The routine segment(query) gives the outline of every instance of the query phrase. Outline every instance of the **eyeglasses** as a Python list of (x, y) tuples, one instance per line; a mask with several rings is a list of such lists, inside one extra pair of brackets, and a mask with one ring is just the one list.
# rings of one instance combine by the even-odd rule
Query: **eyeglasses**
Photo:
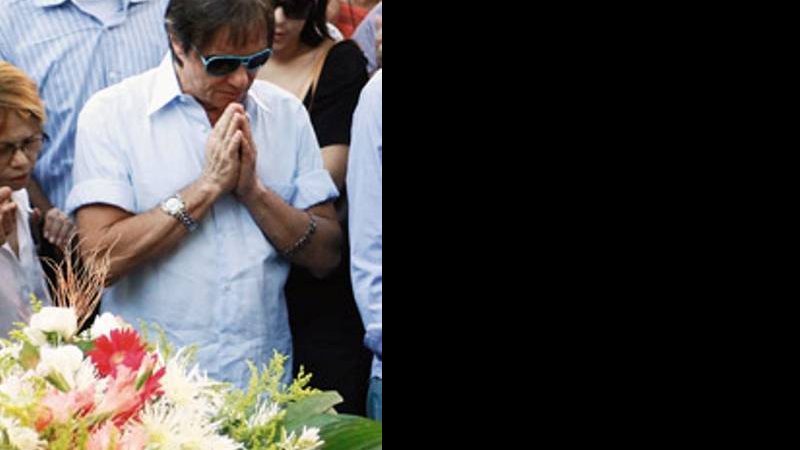
[(16, 152), (21, 150), (30, 161), (35, 162), (37, 158), (38, 153), (49, 139), (49, 137), (43, 133), (28, 138), (18, 143), (9, 143), (0, 145), (0, 167), (4, 167), (11, 162)]
[(241, 65), (245, 65), (247, 70), (252, 72), (257, 70), (267, 62), (273, 50), (269, 48), (247, 56), (223, 55), (216, 55), (204, 56), (193, 44), (192, 46), (199, 55), (207, 73), (210, 75), (219, 77), (228, 75), (236, 71)]
[(282, 6), (283, 11), (287, 18), (297, 20), (306, 18), (314, 2), (307, 0), (276, 0), (274, 3), (274, 10)]

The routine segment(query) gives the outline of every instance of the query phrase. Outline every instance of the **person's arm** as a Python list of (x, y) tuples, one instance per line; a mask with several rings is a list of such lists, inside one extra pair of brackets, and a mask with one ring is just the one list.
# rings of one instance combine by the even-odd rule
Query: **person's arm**
[(325, 169), (329, 172), (338, 190), (343, 193), (346, 179), (347, 164), (349, 149), (349, 145), (337, 144), (325, 146), (321, 150), (322, 156)]
[[(109, 251), (111, 265), (106, 285), (111, 285), (118, 279), (137, 267), (172, 250), (189, 234), (188, 229), (179, 221), (161, 210), (160, 206), (143, 213), (135, 215), (114, 206), (102, 204), (95, 204), (79, 208), (77, 215), (79, 233), (82, 239), (82, 252), (85, 258), (94, 251)], [(202, 177), (181, 191), (180, 195), (186, 204), (187, 212), (196, 222), (202, 219), (222, 193), (222, 188)]]
[(367, 342), (376, 354), (382, 353), (380, 342), (382, 333), (382, 134), (381, 90), (374, 85), (382, 80), (380, 72), (365, 88), (354, 116), (351, 147), (347, 176), (349, 211), (349, 225), (351, 256), (351, 272), (354, 294), (367, 334)]
[[(341, 260), (341, 248), (342, 234), (332, 201), (327, 201), (311, 207), (304, 211), (288, 204), (277, 194), (265, 186), (256, 175), (255, 165), (257, 156), (257, 150), (253, 142), (249, 121), (245, 121), (245, 138), (242, 146), (241, 171), (235, 193), (248, 210), (256, 223), (275, 248), (286, 256), (291, 262), (308, 268), (319, 277), (336, 268)], [(301, 246), (289, 255), (284, 254), (295, 247), (300, 242)], [(312, 216), (316, 226), (311, 225)]]
[[(78, 209), (77, 218), (79, 233), (83, 241), (82, 250), (85, 257), (98, 251), (110, 253), (111, 265), (108, 281), (109, 285), (143, 263), (166, 253), (178, 245), (189, 232), (184, 225), (158, 207), (137, 215), (132, 214), (117, 207), (103, 204), (91, 204)], [(219, 197), (235, 188), (239, 170), (239, 150), (243, 135), (240, 129), (244, 120), (244, 111), (240, 104), (230, 104), (215, 126), (206, 145), (206, 164), (201, 177), (180, 192), (189, 214), (196, 221), (200, 221), (208, 212)]]

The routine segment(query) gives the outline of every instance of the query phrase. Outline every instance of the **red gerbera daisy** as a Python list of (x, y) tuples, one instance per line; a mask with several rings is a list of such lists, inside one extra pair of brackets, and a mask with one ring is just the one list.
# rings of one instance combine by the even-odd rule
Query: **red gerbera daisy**
[(123, 365), (130, 368), (134, 372), (138, 371), (146, 352), (145, 347), (136, 331), (132, 329), (126, 329), (120, 330), (111, 330), (110, 337), (102, 336), (95, 341), (95, 347), (92, 351), (88, 353), (101, 376), (116, 376), (118, 366)]

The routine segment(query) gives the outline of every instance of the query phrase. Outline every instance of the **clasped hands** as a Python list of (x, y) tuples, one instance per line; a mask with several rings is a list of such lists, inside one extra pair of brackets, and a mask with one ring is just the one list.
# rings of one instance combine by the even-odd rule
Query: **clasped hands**
[(256, 165), (257, 151), (253, 138), (249, 119), (243, 106), (238, 103), (231, 103), (226, 108), (214, 127), (208, 139), (206, 146), (206, 161), (202, 176), (215, 186), (219, 188), (221, 193), (232, 193), (242, 200), (246, 200), (250, 195), (256, 191), (260, 183), (256, 174)]

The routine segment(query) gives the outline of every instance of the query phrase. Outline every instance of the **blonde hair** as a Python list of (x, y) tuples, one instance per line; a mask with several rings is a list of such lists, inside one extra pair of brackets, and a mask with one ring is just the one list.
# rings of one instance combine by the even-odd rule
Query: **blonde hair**
[(46, 120), (46, 114), (44, 105), (38, 94), (36, 83), (22, 71), (8, 62), (0, 61), (0, 132), (4, 131), (8, 113), (13, 112), (26, 119), (32, 119), (38, 127), (42, 128)]

